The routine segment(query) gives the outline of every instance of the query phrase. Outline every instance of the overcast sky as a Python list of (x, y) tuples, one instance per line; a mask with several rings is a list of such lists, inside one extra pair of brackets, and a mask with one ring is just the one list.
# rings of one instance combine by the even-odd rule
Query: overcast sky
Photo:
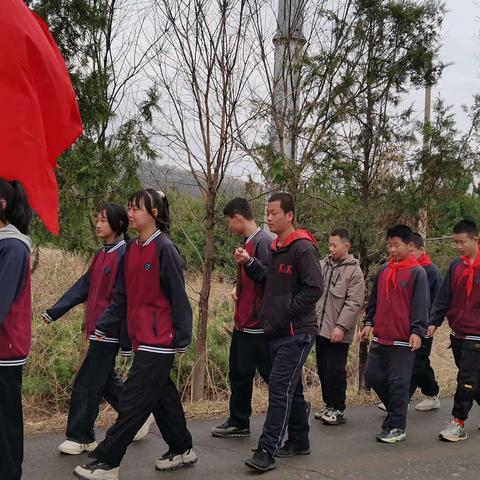
[[(460, 127), (465, 129), (468, 124), (465, 114), (461, 110), (461, 104), (472, 104), (472, 96), (476, 93), (480, 93), (480, 6), (480, 0), (445, 0), (448, 11), (446, 15), (443, 32), (443, 45), (441, 53), (444, 62), (454, 63), (444, 71), (443, 77), (433, 91), (435, 97), (440, 94), (446, 101), (447, 105), (454, 105), (454, 111), (458, 114), (457, 119)], [(423, 92), (418, 92), (414, 95), (416, 109), (423, 112)]]

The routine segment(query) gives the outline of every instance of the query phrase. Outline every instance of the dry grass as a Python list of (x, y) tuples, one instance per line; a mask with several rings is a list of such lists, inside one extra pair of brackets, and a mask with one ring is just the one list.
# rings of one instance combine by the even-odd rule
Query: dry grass
[[(33, 325), (33, 353), (29, 360), (27, 369), (38, 372), (50, 368), (45, 361), (46, 357), (50, 361), (69, 359), (75, 366), (78, 362), (78, 353), (82, 340), (80, 326), (83, 313), (80, 307), (69, 313), (60, 321), (65, 327), (68, 337), (62, 349), (55, 349), (57, 325), (46, 326), (40, 319), (40, 313), (53, 304), (65, 289), (72, 285), (85, 270), (86, 262), (81, 257), (65, 254), (59, 251), (45, 248), (41, 250), (40, 265), (33, 277), (34, 320)], [(50, 375), (53, 379), (49, 385), (49, 395), (24, 396), (26, 433), (36, 434), (48, 431), (63, 431), (66, 424), (66, 409), (70, 391), (59, 379)], [(439, 330), (435, 340), (431, 360), (440, 384), (442, 396), (449, 396), (454, 393), (456, 381), (456, 371), (449, 345), (449, 329), (445, 326)], [(188, 419), (211, 417), (224, 417), (228, 411), (228, 390), (215, 389), (214, 399), (193, 403), (183, 398)], [(378, 399), (373, 393), (358, 394), (357, 355), (357, 349), (355, 345), (351, 348), (348, 370), (349, 375), (348, 404), (353, 405), (377, 403)], [(321, 405), (321, 395), (312, 354), (307, 364), (304, 375), (306, 387), (305, 394), (315, 407)], [(259, 380), (255, 384), (253, 406), (254, 413), (261, 413), (266, 411), (268, 400), (268, 393), (264, 384)], [(229, 284), (216, 279), (212, 286), (212, 304), (219, 304), (228, 297), (231, 289)], [(115, 413), (109, 406), (103, 406), (98, 421), (98, 426), (108, 426), (114, 421)], [(197, 298), (201, 280), (197, 275), (187, 279), (189, 295), (193, 301)], [(228, 340), (224, 346), (228, 350)], [(55, 399), (53, 406), (51, 398)]]

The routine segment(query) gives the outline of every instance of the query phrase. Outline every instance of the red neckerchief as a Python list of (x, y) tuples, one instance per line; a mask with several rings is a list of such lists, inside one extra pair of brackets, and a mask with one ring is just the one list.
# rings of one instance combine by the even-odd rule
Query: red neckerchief
[(480, 268), (480, 254), (477, 253), (477, 256), (474, 262), (472, 263), (469, 258), (465, 256), (461, 257), (464, 264), (466, 268), (463, 273), (460, 277), (459, 282), (465, 277), (467, 277), (466, 285), (467, 295), (467, 303), (469, 302), (473, 288), (474, 275), (474, 271), (476, 268)]
[(418, 261), (422, 267), (425, 267), (431, 265), (433, 263), (430, 257), (425, 253), (423, 253), (418, 259)]
[(387, 270), (386, 285), (386, 295), (388, 300), (390, 288), (390, 284), (392, 284), (394, 289), (398, 288), (396, 280), (397, 272), (402, 270), (406, 270), (420, 265), (418, 261), (414, 256), (410, 256), (405, 259), (400, 261), (395, 261), (392, 257), (388, 264)]

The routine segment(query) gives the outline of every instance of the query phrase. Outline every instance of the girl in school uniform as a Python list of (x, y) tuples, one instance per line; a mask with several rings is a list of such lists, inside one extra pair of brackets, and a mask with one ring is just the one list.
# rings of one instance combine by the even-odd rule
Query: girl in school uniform
[[(115, 370), (115, 361), (121, 345), (123, 356), (129, 356), (131, 348), (126, 327), (126, 318), (121, 318), (117, 326), (106, 336), (100, 338), (95, 335), (97, 321), (110, 304), (113, 292), (119, 273), (123, 268), (123, 260), (126, 244), (129, 239), (127, 232), (128, 220), (126, 209), (119, 204), (109, 203), (102, 206), (97, 213), (95, 224), (97, 237), (103, 241), (103, 247), (97, 251), (87, 272), (50, 308), (42, 316), (47, 324), (59, 319), (75, 306), (86, 302), (86, 336), (90, 341), (88, 351), (84, 361), (74, 380), (71, 397), (66, 433), (66, 440), (59, 445), (58, 449), (64, 454), (77, 455), (85, 451), (90, 452), (96, 448), (94, 424), (99, 412), (100, 403), (104, 398), (114, 409), (118, 410), (118, 400), (124, 383)], [(144, 437), (153, 418), (137, 433), (136, 440)]]
[(31, 240), (27, 235), (31, 216), (31, 211), (22, 187), (19, 182), (9, 182), (0, 177), (0, 383), (0, 479), (5, 480), (20, 480), (22, 475), (23, 445), (22, 378), (23, 367), (30, 351), (31, 341), (31, 318), (32, 314), (30, 266)]
[(162, 435), (169, 449), (155, 464), (157, 470), (171, 470), (196, 463), (197, 458), (192, 447), (192, 438), (187, 428), (184, 412), (178, 391), (170, 376), (176, 352), (185, 352), (192, 338), (192, 311), (187, 297), (179, 252), (167, 235), (169, 227), (169, 205), (164, 193), (149, 189), (136, 192), (130, 199), (128, 205), (128, 215), (131, 227), (138, 231), (139, 236), (127, 244), (124, 263), (124, 274), (116, 290), (112, 303), (97, 324), (97, 336), (109, 336), (111, 331), (117, 327), (120, 318), (127, 316), (129, 333), (135, 356), (119, 400), (117, 421), (108, 431), (105, 439), (91, 455), (97, 459), (88, 465), (75, 467), (74, 474), (80, 479), (117, 480), (119, 466), (136, 432), (152, 412)]

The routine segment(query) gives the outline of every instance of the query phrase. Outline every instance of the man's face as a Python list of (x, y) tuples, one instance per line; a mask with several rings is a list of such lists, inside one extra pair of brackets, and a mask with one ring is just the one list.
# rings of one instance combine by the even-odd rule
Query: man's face
[(286, 230), (293, 224), (293, 220), (294, 216), (293, 212), (289, 212), (285, 213), (281, 207), (281, 203), (278, 199), (277, 201), (269, 202), (267, 206), (267, 223), (271, 232), (278, 234), (282, 233)]
[(336, 235), (334, 236), (330, 236), (329, 241), (329, 252), (334, 260), (340, 260), (344, 258), (348, 255), (350, 247), (350, 243), (346, 241), (342, 240), (342, 238)]
[(244, 223), (243, 218), (242, 216), (238, 214), (234, 214), (233, 216), (226, 216), (228, 227), (232, 234), (236, 235), (237, 236), (242, 236), (243, 234), (243, 229)]
[(400, 237), (392, 237), (387, 239), (387, 243), (389, 252), (391, 257), (396, 261), (404, 260), (406, 258), (411, 255), (409, 248), (409, 244), (404, 242)]
[(466, 233), (462, 233), (453, 235), (453, 240), (455, 247), (461, 256), (472, 256), (478, 251), (478, 247), (479, 237), (477, 236), (470, 236)]

